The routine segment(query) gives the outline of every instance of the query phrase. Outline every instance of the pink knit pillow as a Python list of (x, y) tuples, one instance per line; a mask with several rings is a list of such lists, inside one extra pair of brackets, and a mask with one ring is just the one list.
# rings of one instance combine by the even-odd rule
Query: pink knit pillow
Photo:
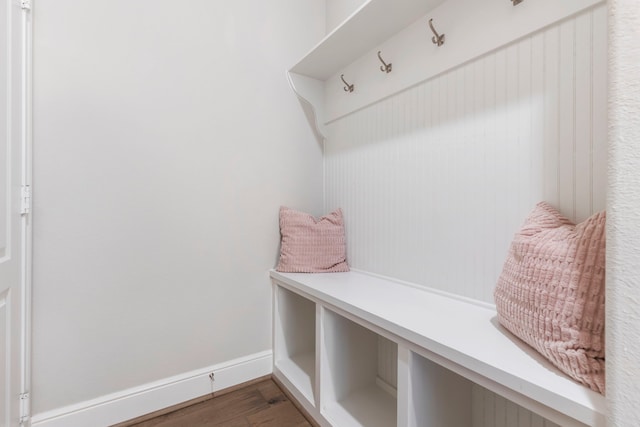
[(343, 217), (341, 209), (335, 211), (318, 219), (311, 215), (284, 207), (280, 207), (281, 251), (280, 259), (276, 270), (282, 272), (312, 273), (325, 272), (345, 272), (349, 270), (346, 260), (346, 250)]
[(537, 205), (513, 240), (494, 294), (499, 322), (510, 331), (533, 347), (553, 364), (572, 378), (598, 392), (604, 394), (605, 388), (605, 363), (604, 334), (605, 302), (605, 212), (598, 213), (576, 226), (547, 203), (542, 202)]

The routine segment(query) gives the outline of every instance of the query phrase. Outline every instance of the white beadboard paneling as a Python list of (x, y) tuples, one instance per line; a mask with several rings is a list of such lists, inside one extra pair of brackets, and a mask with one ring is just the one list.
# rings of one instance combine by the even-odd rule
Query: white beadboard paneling
[[(363, 22), (359, 19), (339, 32), (350, 37), (334, 37), (291, 69), (295, 72), (301, 73), (325, 82), (326, 115), (320, 122), (331, 122), (396, 93), (505, 46), (512, 41), (562, 21), (597, 5), (602, 4), (602, 0), (565, 0), (560, 2), (552, 0), (528, 1), (514, 8), (509, 1), (446, 0), (421, 17), (415, 16), (412, 23), (383, 42), (367, 44), (367, 40), (371, 42), (370, 33), (380, 33), (369, 29), (378, 27), (375, 23), (367, 28), (357, 28), (361, 34), (359, 43), (353, 43), (353, 30)], [(445, 45), (438, 47), (431, 43), (431, 32), (427, 23), (431, 17), (438, 32), (446, 34)], [(380, 73), (377, 50), (382, 50), (384, 58), (393, 63), (393, 70), (390, 74)], [(348, 63), (342, 54), (348, 46), (359, 45), (361, 55)], [(349, 83), (355, 83), (355, 91), (349, 94), (343, 90), (344, 85), (340, 78), (343, 73)], [(400, 15), (408, 8), (398, 4), (397, 10)], [(433, 5), (441, 2), (421, 1), (423, 6)], [(374, 8), (382, 1), (370, 1)], [(381, 25), (380, 30), (386, 29), (389, 25)], [(330, 44), (334, 49), (327, 49)]]
[(487, 391), (483, 388), (474, 384), (472, 387), (472, 417), (473, 423), (472, 427), (476, 427), (481, 426), (484, 422), (483, 416), (484, 408), (484, 392)]
[(483, 417), (484, 425), (486, 426), (495, 424), (496, 416), (495, 409), (495, 405), (496, 395), (493, 393), (485, 393), (483, 396), (484, 405), (483, 410)]
[(506, 423), (506, 417), (507, 413), (506, 409), (508, 400), (496, 394), (494, 404), (494, 418), (493, 423), (495, 427), (510, 427)]
[[(607, 67), (609, 62), (607, 55), (608, 50), (607, 45), (608, 38), (607, 9), (603, 7), (594, 10), (592, 14), (592, 21), (593, 25), (591, 34), (592, 48), (591, 66), (592, 70), (592, 108), (590, 121), (591, 125), (592, 163), (593, 171), (592, 180), (593, 184), (607, 181), (607, 131), (608, 121), (607, 104), (608, 100), (607, 89)], [(594, 211), (604, 210), (606, 203), (606, 186), (594, 185), (592, 194)]]
[[(580, 221), (605, 207), (606, 189), (607, 76), (606, 7), (602, 5), (531, 35), (329, 124), (325, 152), (326, 208), (342, 207), (345, 211), (349, 262), (353, 267), (417, 283), (492, 303), (493, 289), (513, 235), (535, 203), (543, 199), (555, 205), (569, 218)], [(473, 390), (474, 427), (553, 427), (557, 425), (477, 386)], [(392, 369), (389, 354), (380, 343), (379, 370), (381, 378)]]
[[(543, 198), (555, 206), (559, 206), (559, 194), (560, 180), (558, 164), (559, 156), (559, 118), (557, 114), (545, 114), (543, 129), (544, 158), (543, 177)], [(559, 44), (560, 36), (558, 27), (553, 27), (542, 33), (544, 46), (543, 59), (543, 80), (544, 84), (543, 101), (543, 111), (553, 111), (557, 109), (559, 97), (558, 90), (560, 84), (559, 77)]]
[(587, 218), (592, 210), (593, 201), (592, 192), (593, 184), (591, 178), (593, 174), (592, 149), (592, 129), (590, 125), (591, 119), (593, 85), (591, 86), (593, 69), (591, 65), (592, 51), (592, 14), (582, 14), (575, 19), (574, 49), (575, 63), (575, 89), (582, 89), (574, 91), (575, 117), (574, 123), (575, 141), (575, 164), (574, 171), (575, 215), (577, 220), (581, 221)]
[(511, 238), (535, 203), (547, 199), (570, 218), (581, 220), (604, 207), (605, 170), (604, 164), (606, 116), (598, 104), (607, 97), (602, 80), (607, 74), (595, 60), (605, 58), (606, 45), (595, 41), (595, 35), (603, 34), (606, 16), (603, 5), (533, 35), (330, 124), (325, 149), (327, 210), (340, 206), (345, 210), (349, 261), (353, 267), (441, 289), (492, 303), (492, 292)]
[(559, 125), (559, 158), (560, 170), (559, 207), (562, 212), (571, 217), (575, 217), (575, 185), (574, 181), (576, 140), (575, 139), (575, 108), (576, 77), (575, 62), (575, 20), (570, 20), (560, 24), (559, 86), (559, 103), (558, 107)]
[[(508, 402), (506, 409), (506, 420), (507, 426), (518, 426), (518, 419), (518, 415), (519, 411), (523, 411), (525, 410), (512, 402)], [(489, 393), (488, 391), (484, 390), (485, 393)], [(520, 427), (527, 427), (525, 426), (519, 426)], [(478, 427), (480, 426), (475, 426)]]
[(478, 385), (473, 385), (472, 394), (473, 420), (472, 427), (560, 427), (560, 426), (538, 415), (533, 413), (494, 393)]

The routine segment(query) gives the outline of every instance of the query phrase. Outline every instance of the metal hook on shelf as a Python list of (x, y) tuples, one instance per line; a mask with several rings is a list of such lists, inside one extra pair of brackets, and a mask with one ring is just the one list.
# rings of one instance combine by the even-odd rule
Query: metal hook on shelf
[(344, 74), (340, 74), (342, 75), (340, 77), (342, 81), (346, 86), (343, 88), (345, 92), (353, 92), (354, 90), (354, 84), (350, 84), (346, 82), (344, 78)]
[(434, 34), (436, 36), (432, 37), (432, 42), (438, 46), (442, 46), (444, 44), (445, 40), (445, 34), (439, 35), (435, 29), (432, 23), (433, 19), (429, 19), (429, 25), (431, 30)]
[(381, 56), (381, 51), (378, 51), (377, 55), (378, 55), (379, 60), (381, 61), (383, 65), (379, 67), (382, 72), (390, 73), (392, 70), (392, 63), (387, 64), (383, 59)]

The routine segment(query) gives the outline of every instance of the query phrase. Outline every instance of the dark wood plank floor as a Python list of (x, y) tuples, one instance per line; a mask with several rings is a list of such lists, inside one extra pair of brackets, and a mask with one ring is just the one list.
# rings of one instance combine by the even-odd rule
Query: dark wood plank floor
[(312, 426), (271, 379), (267, 379), (220, 396), (212, 398), (142, 422), (126, 423), (128, 427), (308, 427)]

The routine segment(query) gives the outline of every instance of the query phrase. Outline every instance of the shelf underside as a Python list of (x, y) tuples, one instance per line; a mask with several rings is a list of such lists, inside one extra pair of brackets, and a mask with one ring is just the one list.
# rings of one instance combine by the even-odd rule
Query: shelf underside
[(443, 0), (370, 0), (341, 25), (328, 35), (289, 71), (323, 81), (334, 75), (337, 71), (401, 30), (443, 2)]

